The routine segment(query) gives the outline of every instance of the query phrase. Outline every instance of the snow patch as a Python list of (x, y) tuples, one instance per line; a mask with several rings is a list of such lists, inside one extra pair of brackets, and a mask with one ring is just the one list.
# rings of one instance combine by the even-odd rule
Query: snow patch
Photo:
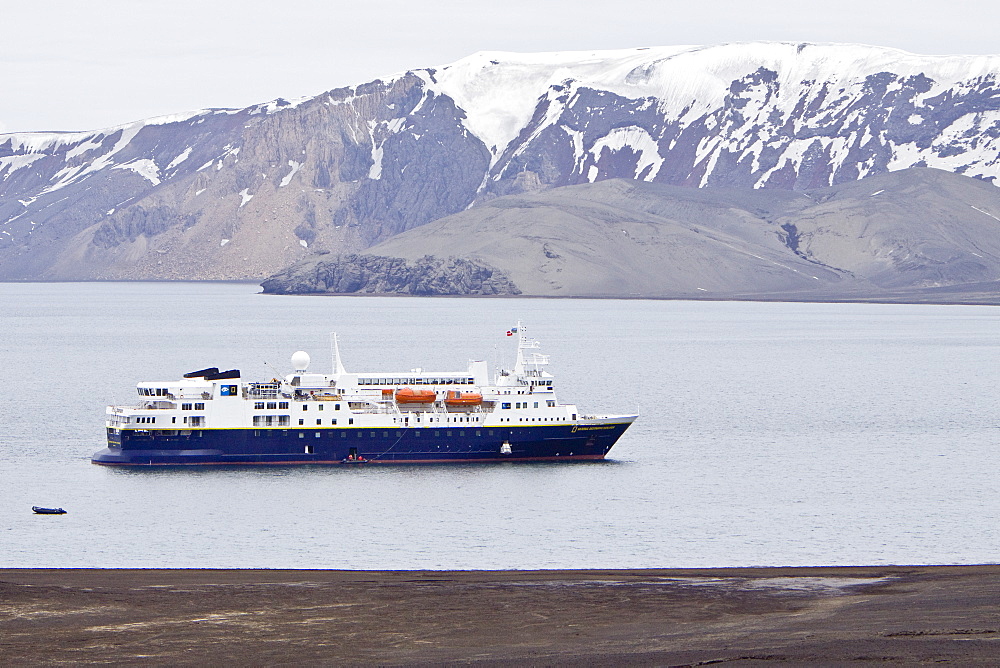
[(241, 197), (241, 202), (238, 208), (241, 208), (247, 204), (255, 196), (248, 193), (248, 188), (244, 188), (239, 194)]
[(37, 154), (15, 155), (0, 157), (0, 172), (6, 171), (10, 174), (24, 167), (26, 167), (45, 156), (41, 154)]
[(969, 205), (974, 209), (979, 212), (984, 214), (1000, 222), (1000, 218), (980, 208), (973, 205)]
[(605, 150), (616, 152), (628, 147), (640, 155), (633, 178), (639, 178), (641, 174), (643, 179), (649, 181), (655, 178), (663, 162), (663, 158), (659, 154), (659, 148), (655, 140), (645, 129), (634, 126), (613, 129), (609, 134), (595, 142), (591, 152), (595, 159), (599, 159)]
[(381, 179), (383, 150), (380, 144), (376, 146), (373, 146), (371, 155), (373, 163), (369, 170), (368, 178), (374, 180)]
[(306, 240), (301, 239), (300, 238), (299, 243), (303, 248), (308, 248), (308, 243)]
[(428, 71), (414, 72), (424, 80), (427, 88), (449, 96), (467, 113), (464, 123), (470, 132), (484, 142), (494, 155), (501, 154), (531, 118), (540, 98), (554, 85), (560, 85), (569, 80), (593, 84), (608, 90), (634, 87), (620, 85), (630, 71), (655, 58), (674, 55), (692, 47), (679, 46), (654, 49), (630, 49), (614, 51), (586, 51), (524, 54), (508, 52), (479, 52), (444, 67), (435, 69), (433, 82)]
[(222, 239), (220, 243), (220, 247), (223, 247), (227, 245), (230, 241), (230, 239), (224, 239), (226, 238)]
[[(112, 160), (117, 153), (127, 146), (144, 125), (143, 123), (133, 123), (113, 130), (120, 133), (118, 141), (102, 155), (82, 165), (64, 167), (53, 175), (53, 182), (42, 190), (40, 194), (45, 194), (58, 190), (79, 180), (89, 174), (97, 172), (113, 165)], [(30, 148), (32, 152), (54, 155), (58, 146), (85, 140), (96, 135), (92, 133), (39, 133), (38, 136), (21, 135), (20, 147), (22, 151)], [(12, 138), (20, 135), (7, 135)], [(102, 137), (108, 136), (102, 132)]]
[(119, 165), (114, 166), (113, 169), (128, 169), (137, 173), (148, 180), (154, 185), (160, 184), (159, 171), (154, 161), (150, 159), (138, 159)]
[(279, 184), (279, 187), (283, 187), (288, 186), (294, 176), (297, 172), (302, 167), (302, 163), (295, 161), (289, 160), (288, 164), (291, 168), (290, 172), (285, 176), (284, 176)]
[(291, 100), (287, 100), (283, 98), (278, 98), (269, 102), (251, 107), (250, 112), (251, 115), (264, 114), (272, 114), (281, 111), (293, 109), (314, 98), (310, 96), (299, 97)]
[(67, 160), (71, 159), (89, 151), (100, 147), (102, 142), (97, 139), (104, 137), (101, 135), (94, 135), (81, 143), (77, 146), (67, 151), (66, 156)]
[(166, 169), (167, 171), (171, 170), (183, 162), (188, 159), (192, 151), (192, 147), (187, 147), (181, 154), (176, 157), (167, 165)]
[(381, 142), (376, 141), (375, 136), (375, 131), (378, 124), (374, 121), (369, 121), (367, 125), (368, 129), (369, 138), (372, 144), (371, 158), (373, 163), (369, 170), (368, 179), (377, 180), (381, 178), (383, 152)]

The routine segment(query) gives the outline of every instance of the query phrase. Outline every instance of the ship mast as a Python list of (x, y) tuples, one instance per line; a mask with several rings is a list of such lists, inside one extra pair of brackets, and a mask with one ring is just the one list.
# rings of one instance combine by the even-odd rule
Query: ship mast
[(339, 348), (338, 336), (336, 332), (331, 332), (331, 345), (333, 365), (333, 374), (338, 376), (347, 373), (342, 363)]
[(548, 365), (548, 356), (533, 352), (526, 356), (524, 351), (540, 348), (540, 343), (526, 334), (523, 326), (519, 320), (514, 330), (519, 336), (516, 363), (513, 371), (515, 378), (522, 379), (528, 376), (541, 376), (539, 366)]

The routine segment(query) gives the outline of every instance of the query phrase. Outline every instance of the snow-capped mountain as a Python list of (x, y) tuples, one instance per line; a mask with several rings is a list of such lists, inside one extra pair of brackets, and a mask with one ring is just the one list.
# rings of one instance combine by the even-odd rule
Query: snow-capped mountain
[(707, 47), (665, 47), (608, 52), (531, 54), (479, 53), (445, 67), (415, 70), (293, 102), (281, 100), (241, 110), (211, 110), (154, 119), (90, 133), (23, 133), (0, 135), (0, 279), (131, 278), (238, 279), (264, 277), (315, 251), (356, 252), (405, 231), (502, 195), (616, 178), (684, 186), (799, 190), (839, 184), (912, 166), (929, 166), (991, 181), (1000, 176), (1000, 56), (923, 56), (869, 46), (772, 43), (750, 43)]

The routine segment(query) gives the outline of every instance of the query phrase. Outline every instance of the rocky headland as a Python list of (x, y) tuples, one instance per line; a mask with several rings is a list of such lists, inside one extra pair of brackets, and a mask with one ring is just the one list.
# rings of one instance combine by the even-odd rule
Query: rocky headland
[(521, 292), (502, 272), (480, 261), (470, 259), (424, 256), (413, 260), (364, 254), (333, 255), (325, 253), (296, 264), (264, 281), (262, 285), (265, 293), (274, 294), (307, 294), (322, 293), (345, 294), (402, 294), (418, 296), (468, 295), (517, 295)]

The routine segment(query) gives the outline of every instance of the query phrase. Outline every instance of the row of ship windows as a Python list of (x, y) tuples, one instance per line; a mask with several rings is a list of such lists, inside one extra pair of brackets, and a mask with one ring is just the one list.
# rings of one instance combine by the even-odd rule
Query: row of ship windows
[[(135, 416), (133, 417), (126, 417), (122, 420), (116, 421), (125, 424), (155, 424), (158, 418), (151, 416)], [(204, 416), (185, 416), (182, 423), (191, 426), (202, 426), (204, 423)], [(171, 424), (177, 424), (177, 417), (171, 417)]]
[[(514, 402), (514, 409), (528, 408), (529, 402)], [(501, 405), (501, 409), (511, 409), (512, 405), (511, 402), (503, 402)], [(546, 407), (555, 407), (556, 404), (555, 400), (546, 400)], [(533, 407), (538, 408), (540, 403), (536, 401), (537, 402), (533, 402)]]
[[(253, 426), (289, 426), (291, 419), (289, 415), (257, 415), (253, 417)], [(337, 425), (337, 419), (335, 418), (328, 421), (331, 426)], [(318, 427), (322, 425), (322, 419), (316, 419), (315, 423)], [(305, 419), (298, 419), (298, 425), (304, 425)], [(353, 425), (355, 419), (349, 418), (347, 423)]]
[[(444, 418), (446, 422), (475, 422), (483, 418), (477, 416), (457, 417), (449, 417)], [(426, 420), (428, 423), (439, 422), (443, 421), (441, 417), (427, 417)], [(393, 417), (394, 422), (399, 421), (405, 421), (410, 418), (399, 418)], [(415, 419), (415, 423), (420, 423), (422, 418), (418, 415)]]
[[(289, 409), (289, 402), (285, 401), (275, 402), (256, 401), (254, 405), (254, 410), (285, 410)], [(326, 408), (324, 404), (320, 403), (317, 407), (318, 411), (322, 411)], [(308, 404), (302, 404), (302, 411), (307, 411), (309, 407)], [(340, 404), (334, 404), (334, 410), (340, 411)]]
[[(290, 416), (286, 415), (259, 415), (253, 417), (253, 426), (257, 427), (262, 426), (290, 426)], [(550, 417), (526, 418), (522, 417), (517, 419), (518, 422), (558, 422), (564, 419), (560, 417)], [(447, 421), (462, 422), (478, 421), (478, 418), (464, 417), (458, 417), (456, 418), (448, 418)], [(329, 420), (329, 426), (335, 426), (339, 423), (336, 418)], [(323, 419), (315, 419), (315, 426), (323, 426)], [(305, 426), (305, 419), (298, 419), (298, 425)], [(432, 422), (436, 419), (439, 423), (441, 418), (429, 418), (427, 421)], [(501, 421), (511, 422), (512, 418), (501, 418)], [(348, 424), (353, 425), (355, 420), (349, 417)], [(576, 420), (576, 414), (572, 414), (571, 420)], [(154, 422), (156, 418), (145, 418)], [(415, 422), (420, 422), (419, 417)]]
[(436, 385), (459, 384), (474, 384), (474, 379), (470, 377), (468, 378), (358, 378), (358, 386), (401, 385)]
[[(331, 438), (336, 434), (341, 438), (347, 438), (349, 434), (354, 434), (354, 438), (366, 438), (365, 430), (350, 431), (327, 432)], [(451, 430), (434, 430), (433, 437), (441, 437), (443, 432), (445, 437), (452, 437), (454, 432)], [(261, 431), (255, 431), (253, 436), (257, 437), (269, 435), (275, 432)], [(379, 438), (379, 431), (371, 431), (369, 438)], [(390, 438), (390, 432), (388, 431), (381, 431), (381, 438)], [(483, 437), (483, 430), (475, 430), (473, 434), (477, 437)], [(320, 431), (312, 432), (315, 438), (320, 438), (324, 432)], [(466, 430), (457, 430), (457, 436), (464, 437), (466, 434)], [(404, 431), (395, 431), (391, 436), (400, 437), (403, 435)], [(494, 430), (486, 430), (486, 436), (490, 437), (494, 436)], [(306, 438), (307, 432), (298, 432), (298, 438)], [(421, 437), (422, 431), (414, 431), (412, 435), (415, 437)]]

